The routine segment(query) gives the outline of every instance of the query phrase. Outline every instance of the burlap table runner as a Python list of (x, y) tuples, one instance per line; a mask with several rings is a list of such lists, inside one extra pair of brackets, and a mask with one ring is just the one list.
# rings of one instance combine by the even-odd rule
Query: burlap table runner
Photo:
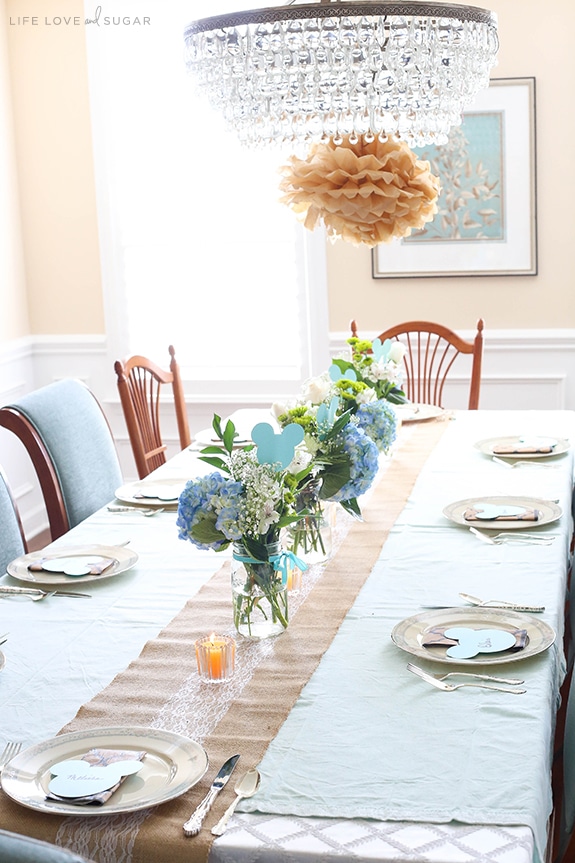
[[(257, 664), (243, 688), (237, 671), (233, 682), (240, 690), (204, 737), (197, 724), (214, 690), (208, 683), (197, 689), (193, 640), (210, 631), (227, 631), (231, 621), (229, 567), (226, 563), (156, 638), (146, 644), (138, 658), (107, 687), (84, 706), (61, 732), (78, 731), (109, 726), (150, 726), (168, 728), (201, 740), (209, 756), (210, 767), (202, 781), (177, 799), (143, 811), (115, 816), (65, 818), (34, 812), (18, 805), (1, 793), (0, 827), (68, 847), (100, 863), (188, 863), (207, 860), (213, 837), (210, 830), (234, 797), (233, 785), (246, 769), (258, 764), (323, 656), (375, 563), (388, 534), (404, 506), (425, 461), (447, 426), (444, 422), (421, 423), (398, 449), (383, 477), (362, 508), (364, 521), (354, 523), (342, 544), (299, 609), (285, 633), (266, 644), (260, 660), (257, 655), (258, 646), (250, 642), (239, 644), (238, 667), (243, 654)], [(217, 799), (198, 837), (184, 837), (182, 825), (207, 791), (215, 773), (228, 757), (237, 752), (242, 754), (233, 778)]]

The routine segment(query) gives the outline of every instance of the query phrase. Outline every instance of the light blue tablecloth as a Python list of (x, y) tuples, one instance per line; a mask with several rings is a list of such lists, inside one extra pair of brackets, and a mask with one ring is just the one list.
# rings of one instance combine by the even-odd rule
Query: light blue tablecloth
[[(570, 515), (573, 463), (571, 450), (551, 467), (507, 469), (490, 461), (472, 446), (479, 437), (476, 415), (459, 416), (432, 454), (371, 575), (324, 658), (260, 765), (263, 780), (260, 793), (240, 805), (241, 810), (293, 815), (431, 822), (459, 821), (476, 824), (528, 824), (534, 832), (536, 851), (542, 860), (551, 801), (549, 777), (555, 710), (564, 667), (562, 651), (563, 611), (571, 520)], [(488, 599), (493, 597), (547, 606), (543, 618), (557, 631), (557, 643), (542, 655), (514, 663), (490, 667), (489, 673), (525, 678), (526, 693), (520, 697), (471, 688), (448, 693), (434, 689), (405, 669), (411, 657), (392, 642), (389, 635), (397, 622), (420, 611), (426, 602), (456, 601), (460, 590)], [(453, 501), (483, 494), (513, 494), (560, 500), (564, 513), (560, 521), (538, 530), (557, 536), (551, 546), (488, 546), (442, 516), (442, 508)], [(557, 412), (550, 427), (540, 428), (534, 411), (530, 422), (518, 428), (501, 428), (501, 435), (526, 432), (570, 436), (572, 416)], [(446, 667), (417, 659), (417, 663), (435, 672)]]

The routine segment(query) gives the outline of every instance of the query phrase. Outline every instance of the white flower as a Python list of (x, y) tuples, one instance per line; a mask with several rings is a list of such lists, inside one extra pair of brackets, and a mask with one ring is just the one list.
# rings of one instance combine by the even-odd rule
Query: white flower
[(356, 402), (359, 404), (365, 404), (370, 402), (376, 399), (377, 395), (374, 389), (370, 388), (366, 388), (358, 393), (356, 397)]
[(274, 402), (271, 407), (271, 412), (275, 419), (279, 421), (279, 417), (287, 413), (289, 409), (289, 405), (279, 402)]
[(271, 499), (264, 503), (260, 514), (259, 529), (259, 534), (265, 535), (269, 529), (271, 525), (276, 523), (279, 519), (279, 513), (274, 508), (274, 503)]
[(406, 350), (405, 345), (398, 341), (394, 341), (390, 348), (389, 352), (388, 359), (395, 363), (399, 363), (403, 360)]
[(288, 473), (294, 475), (308, 467), (312, 460), (312, 455), (304, 449), (298, 448), (294, 451), (294, 456), (290, 464), (287, 469)]
[(303, 399), (317, 405), (325, 401), (329, 395), (332, 387), (332, 383), (328, 373), (324, 375), (310, 379), (304, 383), (302, 390), (302, 395)]
[(370, 379), (377, 381), (382, 380), (388, 380), (388, 364), (381, 362), (373, 362), (369, 367), (368, 374)]

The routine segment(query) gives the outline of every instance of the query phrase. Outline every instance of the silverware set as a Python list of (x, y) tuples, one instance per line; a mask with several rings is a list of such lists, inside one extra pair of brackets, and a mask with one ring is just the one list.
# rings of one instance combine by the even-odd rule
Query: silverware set
[[(196, 836), (200, 831), (204, 820), (217, 796), (227, 783), (241, 755), (237, 754), (227, 760), (216, 775), (207, 794), (196, 808), (189, 819), (182, 825), (185, 836)], [(260, 775), (257, 769), (253, 768), (246, 772), (238, 782), (234, 789), (236, 796), (233, 802), (229, 805), (224, 814), (211, 830), (212, 835), (220, 836), (225, 832), (228, 822), (241, 799), (253, 796), (257, 791), (260, 785)]]
[(60, 597), (81, 597), (90, 598), (90, 594), (76, 592), (72, 592), (60, 590), (46, 591), (39, 588), (28, 588), (4, 585), (0, 585), (0, 598), (3, 596), (24, 596), (29, 598), (34, 602), (41, 601), (53, 596)]
[(125, 513), (129, 512), (134, 513), (138, 513), (146, 517), (152, 517), (165, 511), (163, 507), (145, 508), (139, 506), (117, 505), (107, 505), (107, 511), (115, 513)]
[(556, 535), (535, 534), (517, 530), (518, 531), (503, 532), (493, 535), (484, 533), (473, 527), (469, 527), (470, 532), (480, 540), (491, 545), (514, 544), (526, 544), (547, 546), (553, 544)]
[[(463, 687), (469, 687), (480, 688), (518, 695), (523, 694), (527, 691), (522, 688), (516, 688), (525, 681), (514, 678), (502, 678), (483, 674), (467, 672), (451, 672), (441, 676), (430, 674), (412, 663), (408, 663), (407, 669), (433, 686), (443, 691), (454, 691)], [(456, 683), (447, 683), (447, 678), (459, 677), (472, 678), (472, 681), (467, 681)]]

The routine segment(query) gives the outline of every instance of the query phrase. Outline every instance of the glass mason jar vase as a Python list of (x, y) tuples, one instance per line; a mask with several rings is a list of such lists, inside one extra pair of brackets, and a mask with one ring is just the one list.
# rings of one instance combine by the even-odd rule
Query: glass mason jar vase
[(246, 638), (261, 639), (281, 634), (288, 627), (288, 602), (287, 585), (282, 569), (275, 569), (273, 558), (281, 554), (281, 546), (279, 542), (265, 546), (270, 559), (263, 561), (252, 558), (241, 543), (234, 543), (231, 567), (231, 579), (234, 614), (234, 624), (238, 633)]
[(318, 480), (313, 480), (299, 494), (297, 498), (297, 510), (307, 509), (310, 513), (286, 528), (285, 542), (286, 548), (309, 565), (326, 562), (331, 556), (332, 550), (332, 505), (328, 502), (321, 501), (319, 495), (321, 484)]

